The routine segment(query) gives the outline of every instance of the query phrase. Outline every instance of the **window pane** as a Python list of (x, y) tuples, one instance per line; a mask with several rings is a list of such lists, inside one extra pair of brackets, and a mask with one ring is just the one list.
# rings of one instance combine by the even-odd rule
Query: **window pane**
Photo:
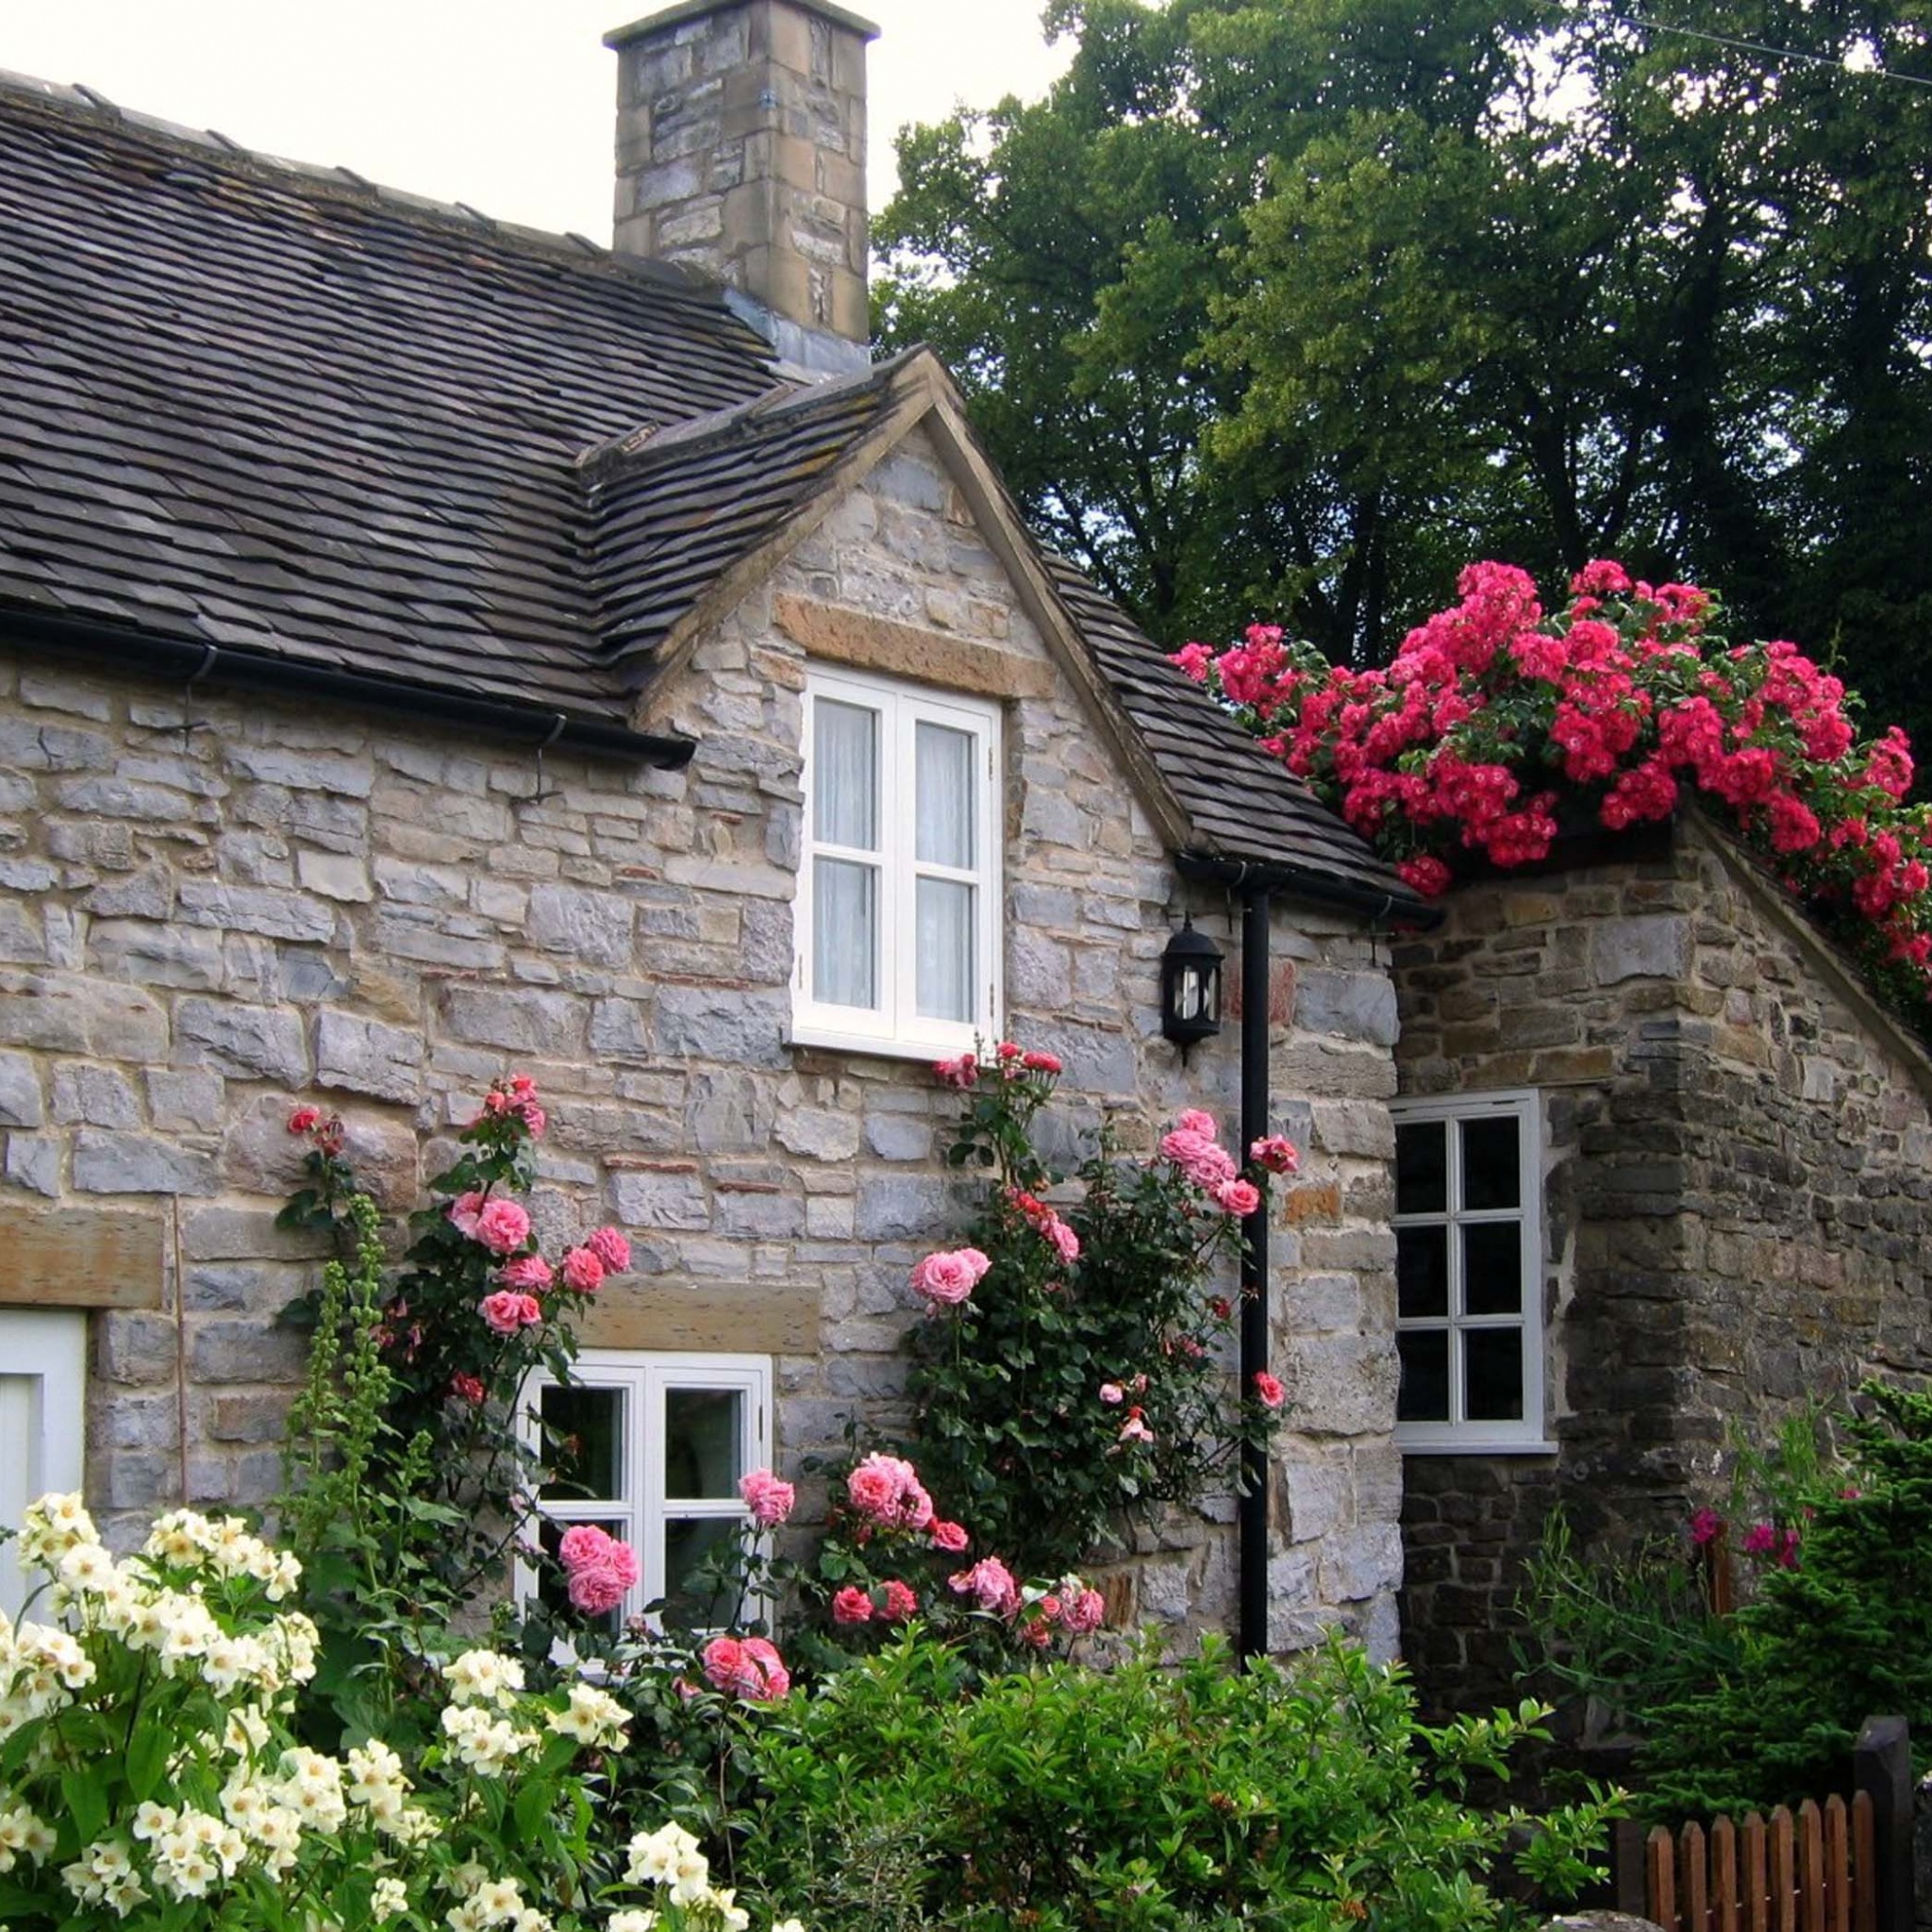
[(742, 1391), (671, 1389), (665, 1394), (664, 1496), (686, 1501), (736, 1498), (738, 1478), (744, 1474), (741, 1461), (744, 1395)]
[(1396, 1212), (1401, 1213), (1443, 1212), (1447, 1206), (1447, 1183), (1445, 1123), (1423, 1122), (1396, 1125)]
[(923, 1017), (968, 1023), (974, 1017), (973, 996), (975, 965), (974, 923), (975, 888), (957, 882), (921, 876), (916, 883), (917, 940), (917, 1011)]
[(814, 861), (813, 909), (813, 997), (824, 1004), (876, 1010), (878, 1007), (876, 869), (855, 862), (821, 858)]
[(621, 1389), (551, 1386), (541, 1391), (540, 1411), (544, 1430), (542, 1452), (555, 1476), (541, 1491), (543, 1498), (618, 1499), (623, 1495), (620, 1474), (623, 1451), (625, 1391)]
[(1400, 1422), (1446, 1422), (1449, 1418), (1448, 1396), (1448, 1357), (1449, 1336), (1445, 1330), (1402, 1332), (1396, 1336), (1402, 1369), (1396, 1419)]
[(916, 856), (919, 861), (969, 870), (975, 864), (974, 850), (974, 737), (968, 733), (922, 722), (916, 726)]
[(1463, 1331), (1466, 1392), (1465, 1411), (1468, 1421), (1520, 1421), (1523, 1417), (1523, 1331), (1516, 1327), (1487, 1329), (1474, 1328)]
[(1462, 1207), (1468, 1209), (1503, 1208), (1520, 1206), (1519, 1121), (1513, 1115), (1463, 1122), (1462, 1126), (1463, 1192)]
[(878, 713), (867, 708), (821, 699), (814, 704), (813, 793), (815, 837), (821, 841), (866, 850), (877, 850), (878, 796), (877, 759)]
[(1448, 1314), (1448, 1229), (1441, 1225), (1397, 1228), (1398, 1314), (1404, 1318), (1444, 1316)]
[(737, 1606), (708, 1578), (694, 1574), (708, 1555), (734, 1541), (741, 1525), (735, 1519), (713, 1518), (669, 1520), (665, 1525), (666, 1565), (666, 1620), (695, 1628), (714, 1628), (731, 1620)]
[(1464, 1313), (1471, 1315), (1514, 1314), (1522, 1311), (1523, 1302), (1521, 1223), (1514, 1222), (1467, 1224), (1462, 1227)]

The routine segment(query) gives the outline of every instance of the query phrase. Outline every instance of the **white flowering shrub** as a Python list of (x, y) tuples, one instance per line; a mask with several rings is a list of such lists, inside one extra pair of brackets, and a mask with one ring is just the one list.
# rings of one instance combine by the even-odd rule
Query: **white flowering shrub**
[[(518, 1659), (475, 1649), (442, 1666), (445, 1703), (432, 1740), (412, 1762), (375, 1737), (331, 1757), (300, 1744), (291, 1727), (296, 1693), (316, 1671), (316, 1629), (290, 1602), (301, 1579), (297, 1562), (250, 1533), (241, 1520), (177, 1511), (158, 1522), (141, 1553), (118, 1561), (101, 1545), (78, 1496), (47, 1495), (29, 1509), (18, 1537), (24, 1566), (46, 1578), (17, 1625), (0, 1615), (0, 1925), (25, 1932), (633, 1932), (747, 1926), (729, 1892), (714, 1890), (695, 1841), (638, 1839), (626, 1849), (598, 1840), (602, 1756), (624, 1746), (626, 1714), (611, 1695), (586, 1682), (531, 1695)], [(640, 1885), (663, 1888), (653, 1907), (620, 1902)]]

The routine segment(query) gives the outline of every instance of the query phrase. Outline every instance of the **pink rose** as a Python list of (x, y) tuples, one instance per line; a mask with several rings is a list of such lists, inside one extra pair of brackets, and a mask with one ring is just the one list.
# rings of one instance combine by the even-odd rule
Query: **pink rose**
[(604, 1281), (604, 1267), (597, 1256), (588, 1246), (567, 1250), (562, 1268), (562, 1275), (566, 1287), (576, 1292), (594, 1293)]
[(754, 1522), (762, 1528), (776, 1527), (787, 1521), (795, 1504), (794, 1485), (777, 1478), (770, 1470), (761, 1468), (749, 1473), (740, 1479), (739, 1489)]
[(1101, 1385), (1098, 1392), (1100, 1401), (1109, 1406), (1118, 1406), (1124, 1400), (1124, 1391), (1120, 1383), (1108, 1382)]
[(1019, 1608), (1020, 1597), (1018, 1586), (1009, 1570), (997, 1557), (986, 1557), (966, 1571), (951, 1574), (948, 1585), (956, 1593), (972, 1597), (978, 1608), (1009, 1617)]
[(473, 1239), (476, 1237), (479, 1215), (485, 1204), (485, 1196), (481, 1191), (472, 1191), (458, 1196), (447, 1208), (447, 1218), (465, 1237)]
[(478, 1305), (478, 1311), (488, 1325), (496, 1333), (503, 1336), (514, 1335), (522, 1327), (540, 1325), (543, 1320), (541, 1306), (533, 1296), (505, 1289), (485, 1297)]
[(1119, 1441), (1152, 1444), (1155, 1440), (1154, 1434), (1143, 1420), (1143, 1410), (1137, 1407), (1130, 1409), (1128, 1416), (1119, 1431)]
[(941, 1083), (962, 1091), (975, 1085), (978, 1070), (975, 1054), (964, 1052), (957, 1058), (936, 1063), (933, 1069), (934, 1076)]
[(597, 1228), (587, 1239), (585, 1245), (598, 1259), (608, 1274), (623, 1274), (630, 1268), (632, 1257), (630, 1245), (624, 1234), (615, 1227), (607, 1225)]
[(1721, 1535), (1724, 1527), (1724, 1518), (1715, 1510), (1707, 1507), (1696, 1511), (1690, 1519), (1690, 1531), (1692, 1544), (1700, 1547), (1712, 1542)]
[(451, 1377), (450, 1393), (472, 1406), (480, 1406), (485, 1402), (487, 1393), (485, 1386), (479, 1378), (470, 1374), (458, 1372)]
[(1063, 1071), (1062, 1061), (1056, 1056), (1043, 1051), (1029, 1051), (1023, 1055), (1021, 1064), (1027, 1071), (1058, 1075)]
[(302, 1106), (294, 1109), (290, 1116), (287, 1125), (290, 1134), (301, 1135), (309, 1133), (320, 1124), (322, 1117), (321, 1109), (313, 1106)]
[(931, 1305), (955, 1307), (964, 1302), (991, 1266), (989, 1257), (974, 1247), (955, 1251), (939, 1252), (924, 1257), (911, 1269), (910, 1286)]
[(1042, 1618), (1035, 1617), (1022, 1622), (1015, 1634), (1021, 1641), (1037, 1650), (1043, 1650), (1051, 1643), (1052, 1630), (1051, 1624)]
[(1294, 1174), (1300, 1165), (1298, 1152), (1290, 1141), (1280, 1136), (1269, 1136), (1253, 1141), (1250, 1150), (1250, 1160), (1267, 1172), (1279, 1174)]
[(929, 1525), (929, 1539), (932, 1548), (950, 1554), (962, 1553), (969, 1547), (970, 1538), (964, 1526), (951, 1521), (936, 1520)]
[(917, 1615), (919, 1607), (917, 1595), (906, 1583), (896, 1579), (890, 1579), (883, 1586), (884, 1605), (883, 1619), (890, 1622), (904, 1622)]
[(1063, 1264), (1070, 1266), (1078, 1259), (1081, 1251), (1078, 1237), (1069, 1224), (1056, 1214), (1048, 1214), (1040, 1230), (1056, 1249)]
[(1217, 1138), (1217, 1126), (1212, 1115), (1201, 1109), (1186, 1109), (1176, 1116), (1174, 1124), (1177, 1131), (1192, 1134), (1211, 1142)]
[(925, 1528), (934, 1519), (930, 1496), (919, 1482), (916, 1470), (908, 1461), (874, 1452), (858, 1465), (847, 1479), (848, 1495), (855, 1508), (870, 1519), (884, 1525), (917, 1529)]
[(1255, 1373), (1252, 1379), (1256, 1397), (1266, 1409), (1278, 1410), (1285, 1401), (1286, 1393), (1284, 1385), (1278, 1378), (1265, 1371)]
[(701, 1655), (706, 1675), (716, 1690), (757, 1703), (777, 1700), (790, 1692), (790, 1678), (776, 1649), (765, 1640), (720, 1637), (708, 1643)]
[(1759, 1523), (1753, 1525), (1744, 1537), (1742, 1546), (1747, 1554), (1757, 1555), (1769, 1553), (1776, 1547), (1778, 1541), (1777, 1533), (1772, 1524)]
[(553, 1272), (549, 1263), (539, 1255), (516, 1257), (499, 1271), (498, 1278), (506, 1287), (537, 1293), (547, 1291), (553, 1285)]
[(874, 1614), (874, 1606), (867, 1592), (854, 1586), (846, 1586), (838, 1591), (831, 1600), (830, 1609), (834, 1623), (845, 1625), (856, 1625), (870, 1622)]
[(509, 1254), (522, 1247), (529, 1238), (531, 1224), (527, 1212), (517, 1203), (499, 1197), (486, 1202), (476, 1216), (475, 1238), (497, 1254)]
[(1105, 1616), (1105, 1602), (1101, 1592), (1091, 1589), (1082, 1589), (1077, 1595), (1069, 1594), (1061, 1613), (1062, 1625), (1071, 1635), (1077, 1636), (1088, 1634), (1101, 1626)]
[(1253, 1184), (1243, 1180), (1234, 1179), (1220, 1184), (1212, 1190), (1212, 1196), (1218, 1205), (1232, 1217), (1243, 1218), (1257, 1211), (1260, 1204), (1260, 1194)]
[(640, 1580), (641, 1567), (637, 1554), (626, 1545), (592, 1524), (577, 1524), (565, 1531), (559, 1541), (558, 1556), (568, 1577), (568, 1594), (574, 1606), (590, 1615), (603, 1615), (617, 1607)]

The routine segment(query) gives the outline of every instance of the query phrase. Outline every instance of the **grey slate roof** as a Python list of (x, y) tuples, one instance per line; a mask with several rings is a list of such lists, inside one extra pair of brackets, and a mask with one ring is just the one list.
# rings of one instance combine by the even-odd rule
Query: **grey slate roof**
[[(72, 92), (0, 75), (0, 615), (70, 619), (417, 688), (621, 724), (656, 649), (729, 568), (769, 541), (891, 410), (900, 361), (808, 390), (785, 380), (767, 345), (706, 285), (679, 272), (375, 189), (354, 176), (246, 156), (219, 139), (123, 115)], [(1257, 859), (1347, 891), (1417, 904), (1374, 856), (1235, 727), (1070, 565), (1042, 558), (1058, 597), (1205, 853)]]

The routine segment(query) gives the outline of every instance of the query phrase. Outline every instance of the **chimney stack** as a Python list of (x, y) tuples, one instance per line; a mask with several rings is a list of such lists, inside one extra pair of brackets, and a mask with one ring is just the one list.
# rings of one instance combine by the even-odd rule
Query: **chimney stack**
[(691, 265), (718, 277), (773, 318), (766, 330), (790, 359), (821, 369), (863, 366), (868, 337), (865, 48), (879, 29), (827, 0), (684, 0), (605, 37), (620, 57), (615, 242), (616, 250)]

